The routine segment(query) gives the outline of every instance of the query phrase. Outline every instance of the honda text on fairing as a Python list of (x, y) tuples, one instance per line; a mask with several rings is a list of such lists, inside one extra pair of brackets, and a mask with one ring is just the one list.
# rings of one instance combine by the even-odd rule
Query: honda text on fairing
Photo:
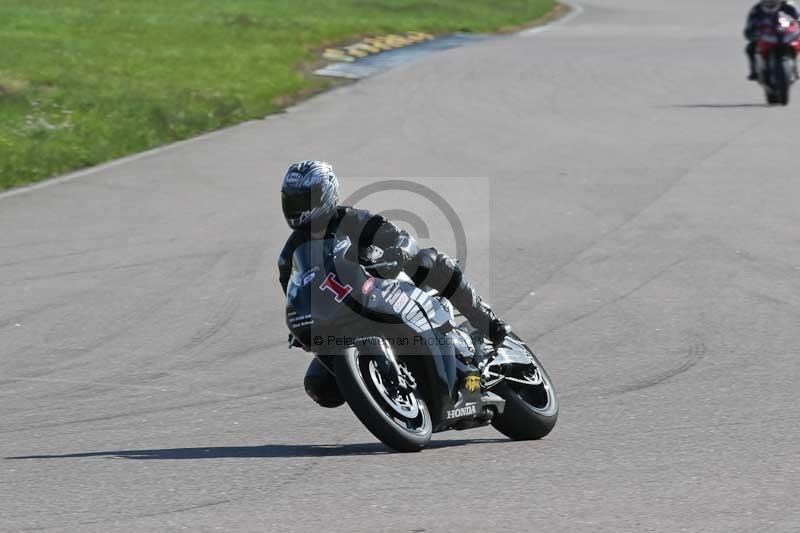
[(371, 275), (375, 270), (396, 265), (381, 263), (380, 255), (369, 262), (354, 256), (354, 246), (346, 236), (304, 241), (292, 254), (293, 271), (287, 287), (286, 321), (294, 338), (333, 374), (344, 399), (366, 428), (388, 446), (399, 451), (419, 451), (427, 445), (433, 433), (453, 429), (463, 430), (490, 424), (514, 440), (541, 439), (553, 429), (558, 415), (558, 401), (550, 378), (536, 357), (522, 340), (511, 332), (497, 347), (466, 323), (456, 326), (450, 302), (428, 286), (417, 286), (402, 272), (396, 278), (384, 279)]
[(791, 85), (798, 80), (797, 63), (797, 55), (800, 50), (800, 24), (796, 18), (782, 12), (777, 12), (770, 23), (765, 23), (756, 28), (756, 36), (755, 43), (756, 49), (754, 66), (758, 80), (764, 89), (769, 104), (788, 105)]

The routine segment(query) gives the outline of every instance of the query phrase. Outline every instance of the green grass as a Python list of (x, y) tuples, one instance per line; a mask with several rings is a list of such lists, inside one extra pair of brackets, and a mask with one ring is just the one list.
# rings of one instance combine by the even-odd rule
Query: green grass
[(324, 88), (328, 81), (305, 75), (300, 67), (314, 60), (322, 46), (345, 42), (357, 36), (409, 31), (440, 33), (457, 30), (484, 32), (528, 22), (545, 15), (556, 3), (550, 0), (19, 0), (1, 0), (0, 5), (0, 189), (17, 186), (250, 119), (259, 118), (279, 110), (279, 98)]

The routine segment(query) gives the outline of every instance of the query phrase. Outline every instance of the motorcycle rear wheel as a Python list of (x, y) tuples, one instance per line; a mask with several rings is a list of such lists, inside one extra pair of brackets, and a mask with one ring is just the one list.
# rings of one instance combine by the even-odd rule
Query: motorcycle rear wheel
[[(424, 401), (416, 391), (405, 392), (406, 397), (392, 405), (392, 397), (394, 393), (383, 386), (372, 365), (375, 357), (386, 357), (379, 353), (372, 354), (368, 351), (350, 350), (344, 354), (335, 357), (334, 368), (338, 385), (351, 410), (370, 432), (388, 447), (401, 452), (419, 452), (429, 443), (432, 433), (432, 421), (430, 413)], [(401, 412), (411, 404), (409, 411), (414, 417), (404, 417)]]
[(531, 353), (541, 377), (542, 383), (536, 386), (525, 385), (509, 381), (501, 382), (490, 390), (507, 400), (503, 414), (494, 417), (491, 424), (499, 431), (513, 440), (537, 440), (543, 438), (551, 432), (557, 421), (559, 410), (559, 403), (553, 386), (548, 374), (536, 357)]

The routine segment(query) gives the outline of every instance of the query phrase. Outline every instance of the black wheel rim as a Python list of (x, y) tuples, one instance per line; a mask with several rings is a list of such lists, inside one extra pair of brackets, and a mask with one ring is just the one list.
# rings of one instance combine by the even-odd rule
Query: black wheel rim
[(554, 389), (549, 377), (542, 367), (537, 362), (523, 372), (520, 378), (533, 381), (541, 381), (536, 385), (531, 385), (510, 381), (506, 381), (511, 389), (525, 402), (530, 409), (544, 416), (552, 416), (557, 412), (558, 407)]
[(369, 355), (358, 355), (356, 361), (360, 377), (373, 401), (381, 410), (383, 415), (403, 430), (413, 434), (424, 435), (430, 431), (430, 418), (424, 402), (419, 401), (414, 391), (402, 391), (377, 369), (377, 356)]
[(509, 340), (519, 349), (524, 349), (530, 358), (532, 363), (520, 371), (513, 377), (530, 383), (522, 383), (510, 380), (505, 381), (509, 388), (533, 411), (543, 416), (552, 416), (557, 414), (559, 407), (554, 387), (547, 372), (524, 342), (512, 333)]

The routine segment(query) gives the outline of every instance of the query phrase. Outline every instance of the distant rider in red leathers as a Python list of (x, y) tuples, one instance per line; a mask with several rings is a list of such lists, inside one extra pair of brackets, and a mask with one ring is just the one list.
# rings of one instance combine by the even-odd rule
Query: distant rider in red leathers
[(756, 81), (758, 78), (755, 68), (756, 40), (758, 37), (757, 30), (761, 25), (771, 25), (778, 12), (782, 12), (796, 19), (800, 20), (800, 13), (794, 2), (781, 0), (762, 0), (755, 5), (749, 12), (744, 33), (745, 37), (749, 42), (746, 48), (746, 52), (749, 59), (750, 67), (750, 73), (747, 79)]

